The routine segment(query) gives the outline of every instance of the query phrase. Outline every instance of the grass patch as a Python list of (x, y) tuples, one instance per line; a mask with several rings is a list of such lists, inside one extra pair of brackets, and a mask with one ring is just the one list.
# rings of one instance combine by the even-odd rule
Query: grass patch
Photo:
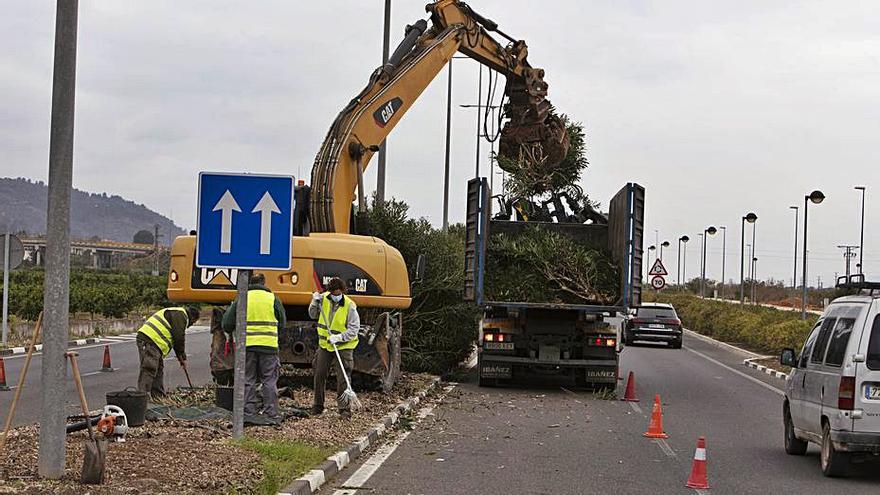
[(330, 448), (319, 448), (299, 441), (277, 440), (270, 440), (247, 438), (238, 443), (243, 447), (260, 455), (264, 478), (256, 488), (256, 493), (263, 495), (275, 494), (288, 483), (325, 459), (335, 451)]

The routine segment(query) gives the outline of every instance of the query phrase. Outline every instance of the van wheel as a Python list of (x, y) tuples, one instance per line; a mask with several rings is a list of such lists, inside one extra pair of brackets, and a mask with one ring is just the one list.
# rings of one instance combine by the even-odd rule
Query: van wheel
[(845, 475), (850, 463), (850, 457), (848, 453), (836, 451), (830, 437), (830, 425), (826, 422), (823, 426), (823, 430), (820, 460), (821, 468), (824, 475), (830, 477), (839, 477)]
[(786, 407), (784, 413), (784, 448), (786, 453), (790, 455), (797, 455), (801, 456), (806, 453), (808, 446), (808, 442), (798, 439), (795, 435), (793, 425), (788, 407)]

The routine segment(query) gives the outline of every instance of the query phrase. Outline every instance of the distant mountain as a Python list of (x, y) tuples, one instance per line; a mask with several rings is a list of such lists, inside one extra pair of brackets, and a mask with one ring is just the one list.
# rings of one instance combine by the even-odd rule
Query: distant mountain
[[(123, 242), (131, 242), (138, 231), (147, 230), (153, 233), (154, 225), (159, 224), (160, 242), (166, 244), (185, 231), (172, 223), (170, 219), (151, 210), (141, 204), (137, 204), (116, 195), (109, 196), (105, 193), (96, 194), (74, 189), (71, 198), (71, 238), (76, 239), (86, 239), (94, 237)], [(23, 178), (0, 178), (0, 233), (8, 231), (15, 233), (24, 232), (30, 235), (44, 235), (46, 230), (47, 185), (41, 181), (33, 181)]]

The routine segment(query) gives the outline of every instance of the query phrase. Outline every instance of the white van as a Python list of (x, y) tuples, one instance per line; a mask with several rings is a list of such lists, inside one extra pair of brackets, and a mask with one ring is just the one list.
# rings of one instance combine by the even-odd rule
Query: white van
[(804, 455), (809, 441), (821, 446), (820, 465), (825, 476), (845, 476), (853, 456), (866, 457), (880, 455), (880, 292), (872, 289), (869, 295), (846, 296), (834, 300), (827, 308), (810, 333), (799, 356), (793, 349), (784, 349), (780, 360), (783, 365), (792, 366), (792, 370), (786, 384), (783, 408), (784, 426), (784, 444), (786, 453), (793, 455)]

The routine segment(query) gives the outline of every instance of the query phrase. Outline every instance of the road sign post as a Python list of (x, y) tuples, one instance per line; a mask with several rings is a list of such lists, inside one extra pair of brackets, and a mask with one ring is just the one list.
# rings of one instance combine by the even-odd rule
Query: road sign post
[(200, 268), (219, 268), (238, 269), (236, 305), (235, 356), (233, 402), (233, 438), (240, 439), (243, 435), (245, 383), (247, 306), (247, 295), (251, 269), (290, 270), (292, 262), (291, 256), (294, 178), (290, 176), (243, 174), (226, 174), (202, 172), (199, 177), (199, 194), (197, 224), (197, 245), (196, 266)]

